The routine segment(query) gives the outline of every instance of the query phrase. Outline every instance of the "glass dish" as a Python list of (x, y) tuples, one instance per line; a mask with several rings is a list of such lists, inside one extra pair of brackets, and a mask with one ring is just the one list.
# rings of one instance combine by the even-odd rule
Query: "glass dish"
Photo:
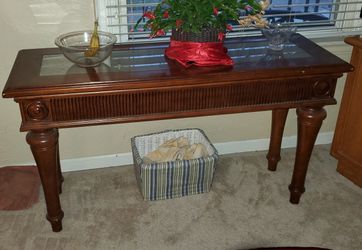
[(269, 48), (272, 50), (278, 51), (283, 50), (285, 44), (288, 42), (291, 35), (296, 32), (297, 28), (292, 26), (279, 23), (274, 23), (261, 30), (262, 34), (264, 35), (268, 42)]
[(81, 67), (94, 67), (98, 65), (110, 56), (114, 44), (117, 40), (116, 36), (110, 33), (98, 31), (100, 46), (96, 53), (91, 56), (85, 56), (86, 51), (90, 50), (89, 46), (93, 31), (77, 31), (75, 32), (68, 33), (61, 35), (55, 39), (55, 43), (61, 50), (64, 55), (67, 59)]

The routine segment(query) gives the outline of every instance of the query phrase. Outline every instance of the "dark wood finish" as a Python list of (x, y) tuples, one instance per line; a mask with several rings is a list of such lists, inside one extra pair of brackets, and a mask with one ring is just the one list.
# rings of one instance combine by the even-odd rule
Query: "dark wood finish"
[[(60, 195), (62, 192), (62, 183), (64, 182), (64, 178), (61, 171), (60, 155), (59, 150), (59, 142), (57, 142), (56, 149), (56, 158), (57, 158), (56, 162), (57, 166), (56, 171), (57, 171), (56, 173), (58, 181), (58, 191)], [(56, 129), (57, 134), (57, 138), (59, 138), (58, 129)]]
[(51, 224), (53, 231), (58, 232), (62, 230), (62, 225), (61, 221), (64, 214), (61, 208), (59, 197), (60, 185), (58, 170), (58, 152), (58, 131), (55, 129), (50, 129), (46, 130), (42, 130), (38, 131), (34, 130), (28, 132), (26, 139), (29, 144), (37, 165), (41, 180), (45, 196), (47, 207), (47, 218)]
[(289, 189), (291, 194), (290, 198), (290, 202), (294, 204), (298, 204), (300, 197), (305, 190), (304, 185), (306, 175), (309, 162), (315, 141), (318, 133), (323, 121), (326, 116), (326, 112), (323, 108), (317, 107), (297, 107), (298, 125), (298, 136), (297, 143), (296, 156), (293, 174), (291, 184), (289, 185)]
[(289, 109), (277, 109), (272, 111), (272, 124), (270, 141), (269, 150), (267, 155), (268, 163), (268, 169), (271, 171), (275, 171), (277, 166), (277, 164), (280, 160), (281, 159), (280, 154), (281, 149), (282, 137), (286, 120)]
[(175, 118), (273, 110), (273, 116), (271, 140), (268, 156), (270, 170), (275, 170), (279, 159), (282, 134), (288, 109), (298, 108), (298, 148), (292, 182), (290, 186), (292, 203), (297, 203), (304, 190), (304, 182), (310, 156), (314, 142), (325, 114), (322, 106), (335, 104), (334, 93), (337, 80), (345, 72), (352, 71), (352, 66), (300, 35), (296, 34), (282, 52), (273, 52), (267, 49), (265, 38), (257, 37), (228, 40), (225, 44), (235, 63), (234, 67), (212, 67), (184, 69), (175, 63), (164, 58), (163, 54), (167, 43), (116, 46), (111, 57), (111, 66), (103, 65), (93, 69), (84, 69), (73, 66), (60, 55), (58, 49), (36, 49), (20, 51), (3, 92), (3, 97), (15, 99), (19, 104), (22, 117), (21, 131), (29, 131), (27, 138), (40, 171), (47, 204), (48, 218), (55, 232), (62, 229), (61, 220), (63, 216), (59, 201), (62, 179), (59, 160), (58, 139), (58, 129), (71, 127)]
[(345, 86), (340, 109), (335, 132), (331, 150), (332, 155), (338, 159), (337, 171), (357, 185), (362, 188), (362, 108), (362, 38), (358, 37), (348, 37), (344, 41), (353, 46), (351, 61), (351, 64), (355, 67), (355, 71), (348, 74)]

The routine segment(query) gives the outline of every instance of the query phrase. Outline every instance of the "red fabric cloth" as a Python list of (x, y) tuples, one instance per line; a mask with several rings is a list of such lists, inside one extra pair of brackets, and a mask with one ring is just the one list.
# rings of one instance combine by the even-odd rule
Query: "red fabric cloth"
[(193, 65), (198, 66), (205, 66), (228, 65), (233, 65), (233, 60), (227, 55), (227, 49), (223, 47), (223, 42), (205, 42), (201, 43), (197, 42), (188, 42), (171, 40), (170, 43), (169, 48), (166, 49), (165, 54), (168, 58), (175, 60), (181, 64), (185, 67), (189, 67)]

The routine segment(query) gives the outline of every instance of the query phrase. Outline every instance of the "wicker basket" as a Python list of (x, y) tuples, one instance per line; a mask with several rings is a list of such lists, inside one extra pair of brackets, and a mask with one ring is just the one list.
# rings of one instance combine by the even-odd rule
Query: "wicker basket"
[[(161, 132), (133, 137), (131, 140), (135, 173), (141, 193), (145, 200), (156, 200), (167, 199), (202, 193), (209, 192), (211, 186), (215, 168), (215, 164), (218, 158), (217, 151), (208, 139), (202, 130), (198, 129), (186, 129), (182, 130), (169, 130)], [(170, 139), (179, 137), (181, 136), (188, 138), (190, 144), (197, 143), (203, 143), (209, 153), (209, 157), (200, 158), (189, 160), (182, 160), (157, 163), (145, 164), (142, 159), (146, 154), (157, 149), (162, 143)]]
[(177, 30), (173, 29), (171, 34), (171, 38), (172, 40), (188, 42), (220, 42), (218, 36), (220, 32), (225, 32), (214, 29), (206, 29), (198, 33), (183, 31), (179, 29)]

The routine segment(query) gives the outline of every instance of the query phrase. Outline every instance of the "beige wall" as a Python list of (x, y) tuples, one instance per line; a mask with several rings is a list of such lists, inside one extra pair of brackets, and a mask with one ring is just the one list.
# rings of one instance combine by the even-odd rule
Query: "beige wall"
[[(197, 127), (205, 130), (212, 142), (223, 142), (265, 138), (269, 138), (270, 124), (270, 112), (261, 112), (250, 114), (240, 114), (198, 118), (194, 118), (126, 124), (79, 128), (60, 130), (60, 136), (61, 158), (65, 159), (130, 152), (130, 136), (157, 131), (170, 128), (176, 128)], [(26, 48), (53, 47), (54, 38), (59, 34), (71, 31), (91, 28), (93, 19), (92, 0), (17, 0), (15, 1), (2, 1), (0, 11), (0, 26), (1, 30), (0, 47), (1, 62), (0, 67), (0, 88), (3, 89), (15, 58), (18, 50)], [(34, 161), (25, 140), (25, 133), (19, 133), (20, 116), (17, 104), (10, 99), (0, 98), (0, 166), (13, 165)], [(324, 123), (321, 131), (325, 132), (334, 130), (338, 110), (338, 106), (327, 107), (328, 116)], [(342, 43), (336, 44), (324, 43), (323, 46), (348, 61), (350, 54), (350, 48)], [(296, 135), (295, 110), (291, 110), (286, 125), (285, 136)], [(338, 86), (336, 96), (339, 102), (342, 91), (343, 85), (343, 79)]]

